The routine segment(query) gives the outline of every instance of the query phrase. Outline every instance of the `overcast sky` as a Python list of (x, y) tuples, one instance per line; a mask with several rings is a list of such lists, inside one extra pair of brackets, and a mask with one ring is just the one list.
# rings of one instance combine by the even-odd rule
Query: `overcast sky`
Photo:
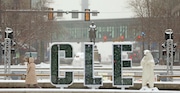
[[(100, 12), (98, 15), (99, 16), (91, 17), (91, 19), (103, 19), (108, 18), (106, 19), (117, 18), (129, 18), (134, 17), (131, 7), (130, 9), (128, 4), (129, 0), (89, 0), (89, 9), (92, 10), (96, 10)], [(61, 9), (61, 10), (66, 11), (77, 10), (82, 11), (81, 8), (81, 0), (53, 0), (53, 3), (49, 6), (52, 7), (53, 7), (55, 11), (56, 10)], [(64, 14), (64, 18), (71, 18), (71, 14), (65, 15), (67, 14)]]

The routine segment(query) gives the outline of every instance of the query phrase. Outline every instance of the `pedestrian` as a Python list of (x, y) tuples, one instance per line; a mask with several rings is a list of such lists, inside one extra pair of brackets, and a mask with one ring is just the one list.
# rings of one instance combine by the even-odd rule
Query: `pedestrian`
[(37, 81), (36, 72), (35, 71), (35, 67), (34, 58), (32, 57), (28, 57), (30, 58), (26, 58), (27, 62), (28, 62), (27, 67), (26, 73), (26, 77), (25, 81), (27, 89), (28, 87), (29, 89), (31, 84), (32, 85), (36, 88), (42, 88), (38, 85)]

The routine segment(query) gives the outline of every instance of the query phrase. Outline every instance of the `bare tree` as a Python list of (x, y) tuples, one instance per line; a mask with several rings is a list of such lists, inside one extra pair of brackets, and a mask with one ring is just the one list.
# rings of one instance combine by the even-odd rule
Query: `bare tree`
[[(148, 49), (152, 50), (151, 49), (151, 46), (150, 48), (152, 42), (155, 42), (159, 44), (159, 49), (158, 47), (159, 53), (159, 57), (162, 58), (161, 55), (161, 51), (162, 49), (161, 44), (165, 42), (164, 34), (166, 29), (173, 29), (174, 35), (174, 42), (180, 42), (179, 35), (180, 34), (179, 31), (180, 27), (179, 26), (180, 24), (179, 19), (180, 21), (180, 16), (175, 14), (176, 7), (179, 7), (180, 3), (180, 1), (178, 0), (131, 0), (129, 4), (134, 11), (135, 13), (137, 18), (139, 18), (141, 27), (141, 31), (145, 32), (146, 36), (145, 34), (144, 42), (148, 42)], [(179, 51), (179, 50), (180, 49), (176, 50)]]
[(164, 39), (163, 37), (165, 29), (171, 28), (173, 29), (172, 17), (170, 13), (171, 9), (169, 0), (133, 0), (129, 3), (130, 5), (134, 11), (137, 17), (140, 19), (142, 28), (141, 30), (146, 33), (145, 40), (147, 43), (148, 41), (148, 49), (152, 49), (151, 48), (150, 46), (152, 42), (156, 42), (163, 43), (161, 42), (165, 40)]
[[(25, 50), (23, 53), (22, 47), (23, 47), (28, 44), (29, 46), (29, 50), (31, 50), (30, 46), (34, 46), (35, 48), (36, 49), (40, 49), (41, 51), (45, 51), (40, 48), (47, 44), (42, 43), (38, 43), (44, 41), (49, 41), (50, 39), (50, 34), (51, 34), (53, 30), (48, 30), (48, 25), (49, 27), (47, 20), (45, 20), (47, 13), (28, 13), (10, 12), (3, 12), (5, 13), (1, 14), (2, 20), (3, 21), (1, 21), (3, 25), (0, 25), (4, 28), (2, 29), (5, 29), (5, 27), (11, 27), (14, 31), (14, 38), (17, 44), (15, 49), (23, 54), (24, 54)], [(46, 10), (49, 8), (45, 5), (52, 0), (38, 0), (32, 7), (31, 0), (1, 0), (1, 10), (24, 10), (28, 9), (39, 10)], [(38, 44), (44, 44), (40, 46), (39, 46), (35, 44)], [(44, 57), (43, 54), (42, 56)], [(35, 50), (37, 51), (39, 50)], [(27, 47), (28, 49), (28, 46)]]

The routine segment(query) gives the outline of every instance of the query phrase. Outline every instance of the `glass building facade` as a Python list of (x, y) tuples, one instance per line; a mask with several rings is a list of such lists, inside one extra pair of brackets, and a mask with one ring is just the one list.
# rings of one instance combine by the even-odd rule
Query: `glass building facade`
[(134, 41), (136, 37), (137, 36), (141, 33), (138, 26), (139, 23), (137, 19), (129, 18), (131, 19), (107, 19), (101, 20), (83, 21), (82, 20), (76, 21), (57, 21), (54, 23), (53, 23), (56, 28), (55, 30), (57, 30), (56, 33), (54, 33), (52, 37), (52, 41), (64, 41), (81, 42), (85, 42), (89, 41), (89, 34), (88, 30), (89, 28), (89, 24), (90, 26), (92, 21), (93, 21), (97, 27), (96, 37), (96, 41), (103, 41), (103, 37), (106, 37), (107, 39), (107, 41), (118, 41), (122, 38), (119, 38), (123, 36), (125, 41)]
[[(138, 18), (128, 18), (126, 19), (106, 19), (87, 21), (80, 20), (72, 21), (59, 21), (53, 22), (52, 30), (54, 30), (52, 36), (52, 42), (89, 42), (89, 31), (88, 33), (89, 26), (91, 23), (93, 21), (97, 27), (96, 38), (96, 42), (101, 42), (105, 41), (103, 39), (104, 36), (108, 37), (106, 41), (137, 41), (137, 37), (142, 35), (142, 29), (140, 21)], [(151, 50), (154, 51), (159, 51), (155, 54), (158, 54), (158, 56), (154, 56), (158, 59), (160, 59), (162, 55), (161, 54), (159, 48), (161, 46), (157, 45), (154, 46), (156, 48), (152, 48), (153, 46), (154, 44), (158, 44), (158, 42), (153, 42), (151, 45)], [(138, 47), (141, 49), (144, 47), (144, 49), (147, 49), (148, 45), (147, 41), (144, 42), (144, 46), (142, 45), (143, 41), (140, 40), (137, 44), (138, 45), (134, 45), (134, 47)], [(178, 54), (180, 52), (178, 52), (175, 54), (179, 57), (175, 57), (175, 62), (180, 59)], [(124, 40), (121, 40), (121, 36), (125, 37), (124, 38)], [(141, 55), (141, 53), (139, 54), (135, 54), (137, 55)], [(138, 50), (142, 52), (143, 50)], [(138, 61), (139, 63), (139, 60)]]

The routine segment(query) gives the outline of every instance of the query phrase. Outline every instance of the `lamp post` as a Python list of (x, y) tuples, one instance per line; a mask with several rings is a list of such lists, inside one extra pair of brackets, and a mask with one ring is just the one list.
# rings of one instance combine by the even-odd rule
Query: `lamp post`
[[(166, 54), (167, 60), (166, 58), (167, 64), (166, 62), (167, 68), (167, 75), (173, 75), (173, 67), (174, 57), (174, 53), (175, 51), (174, 50), (177, 45), (177, 43), (176, 45), (173, 41), (173, 33), (172, 29), (168, 29), (166, 30), (165, 31), (165, 41), (166, 39), (165, 43), (162, 44), (162, 47), (165, 48)], [(167, 80), (172, 81), (172, 78), (167, 78)]]
[(142, 52), (142, 58), (143, 56), (143, 52), (145, 48), (143, 47), (145, 46), (144, 43), (144, 39), (145, 33), (143, 32), (141, 32), (142, 40), (142, 45), (143, 43), (142, 48), (143, 51)]
[[(13, 38), (13, 30), (12, 29), (7, 27), (5, 30), (5, 34), (4, 45), (4, 69), (5, 67), (4, 73), (6, 74), (10, 74), (10, 70), (11, 60), (11, 46)], [(9, 77), (5, 77), (5, 79), (11, 79)]]

